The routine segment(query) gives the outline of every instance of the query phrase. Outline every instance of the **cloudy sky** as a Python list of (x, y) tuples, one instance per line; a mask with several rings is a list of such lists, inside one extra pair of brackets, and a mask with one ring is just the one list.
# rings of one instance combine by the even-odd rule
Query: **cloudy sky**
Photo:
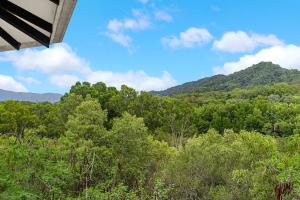
[(233, 0), (109, 0), (79, 0), (71, 22), (63, 43), (49, 48), (37, 48), (15, 52), (0, 53), (0, 89), (16, 91), (45, 92), (56, 92), (63, 93), (67, 91), (69, 87), (77, 81), (104, 82), (111, 86), (120, 87), (123, 83), (139, 90), (162, 90), (178, 84), (217, 74), (230, 74), (262, 61), (271, 61), (281, 65), (282, 67), (300, 69), (300, 30), (299, 26), (300, 16), (300, 0), (245, 0), (241, 1)]

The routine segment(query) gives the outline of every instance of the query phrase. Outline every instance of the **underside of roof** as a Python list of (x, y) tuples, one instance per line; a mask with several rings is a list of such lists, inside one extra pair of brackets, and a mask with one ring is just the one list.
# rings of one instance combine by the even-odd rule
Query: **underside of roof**
[(0, 0), (0, 51), (6, 51), (43, 45), (47, 47), (54, 43), (58, 43), (62, 41), (73, 11), (76, 4), (77, 0)]

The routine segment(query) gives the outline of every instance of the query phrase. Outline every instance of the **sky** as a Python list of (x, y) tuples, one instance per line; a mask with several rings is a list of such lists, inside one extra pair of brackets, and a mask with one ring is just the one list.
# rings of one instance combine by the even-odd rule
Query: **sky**
[(51, 92), (66, 93), (71, 85), (78, 81), (103, 82), (110, 86), (119, 87), (125, 84), (139, 91), (161, 90), (187, 82), (218, 74), (230, 74), (251, 66), (262, 61), (270, 61), (289, 69), (300, 69), (300, 1), (296, 0), (225, 0), (78, 0), (77, 4), (63, 42), (52, 46), (48, 49), (43, 47), (0, 53), (0, 88), (13, 91), (46, 93)]

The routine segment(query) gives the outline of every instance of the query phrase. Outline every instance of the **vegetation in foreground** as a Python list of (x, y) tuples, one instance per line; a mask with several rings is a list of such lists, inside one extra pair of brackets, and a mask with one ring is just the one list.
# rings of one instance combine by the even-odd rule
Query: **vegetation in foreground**
[(144, 92), (139, 93), (125, 86), (119, 91), (102, 83), (92, 85), (88, 83), (77, 83), (57, 104), (7, 101), (0, 103), (0, 199), (7, 200), (63, 199), (74, 200), (88, 199), (95, 200), (133, 200), (137, 199), (174, 200), (245, 200), (280, 199), (291, 200), (300, 198), (300, 94), (298, 85), (279, 84), (241, 89), (225, 92), (210, 92), (180, 95), (172, 97), (157, 97)]

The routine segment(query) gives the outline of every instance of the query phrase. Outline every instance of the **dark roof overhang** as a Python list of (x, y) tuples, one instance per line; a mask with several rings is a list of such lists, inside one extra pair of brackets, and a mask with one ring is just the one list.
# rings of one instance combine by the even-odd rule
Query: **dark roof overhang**
[(61, 42), (67, 27), (77, 1), (75, 0), (4, 0), (0, 0), (0, 51), (4, 51), (29, 47), (42, 45), (47, 47), (51, 44)]

